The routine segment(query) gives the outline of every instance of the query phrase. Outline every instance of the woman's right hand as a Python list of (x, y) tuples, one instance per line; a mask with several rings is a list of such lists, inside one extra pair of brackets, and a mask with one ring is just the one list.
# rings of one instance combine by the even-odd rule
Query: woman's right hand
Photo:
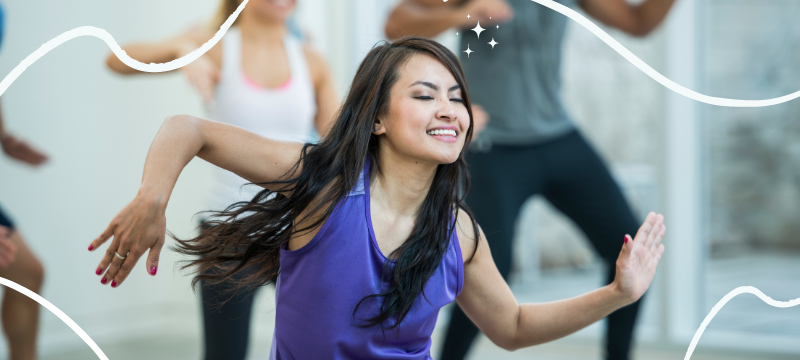
[(141, 256), (149, 250), (146, 266), (147, 272), (154, 276), (157, 272), (159, 256), (165, 241), (166, 225), (165, 211), (166, 202), (140, 192), (135, 199), (117, 214), (103, 233), (90, 244), (89, 251), (94, 251), (113, 236), (113, 239), (95, 272), (98, 275), (103, 275), (101, 283), (105, 285), (110, 281), (112, 287), (117, 287), (125, 280)]
[(15, 255), (17, 251), (17, 246), (9, 238), (10, 230), (4, 226), (0, 226), (0, 268), (6, 268), (13, 263), (15, 259)]
[[(180, 69), (184, 74), (190, 83), (201, 95), (205, 103), (209, 103), (213, 101), (215, 88), (220, 78), (220, 70), (218, 65), (212, 61), (209, 57), (204, 55)], [(193, 46), (187, 45), (185, 54), (195, 50)]]

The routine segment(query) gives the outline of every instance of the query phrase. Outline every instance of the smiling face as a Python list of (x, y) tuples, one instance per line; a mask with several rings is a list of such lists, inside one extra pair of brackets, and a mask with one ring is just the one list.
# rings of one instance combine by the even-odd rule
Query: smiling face
[(432, 56), (421, 54), (411, 56), (399, 70), (399, 77), (391, 89), (388, 111), (376, 120), (373, 133), (380, 135), (381, 147), (414, 159), (418, 161), (431, 162), (438, 164), (447, 164), (455, 162), (459, 157), (464, 146), (470, 123), (470, 117), (462, 98), (462, 90), (455, 78), (445, 66)]
[(243, 12), (251, 12), (251, 15), (255, 15), (256, 17), (272, 21), (283, 22), (288, 19), (294, 9), (296, 4), (296, 0), (251, 0)]

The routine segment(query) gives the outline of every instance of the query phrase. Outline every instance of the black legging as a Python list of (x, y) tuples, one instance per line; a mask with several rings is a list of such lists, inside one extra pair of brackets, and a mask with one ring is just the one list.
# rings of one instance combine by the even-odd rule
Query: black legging
[[(573, 220), (587, 236), (607, 264), (607, 282), (614, 281), (615, 264), (626, 234), (634, 236), (639, 226), (621, 192), (602, 160), (579, 133), (576, 131), (546, 143), (521, 147), (495, 146), (487, 153), (470, 153), (467, 157), (472, 184), (466, 200), (487, 237), (496, 264), (502, 276), (507, 279), (511, 266), (514, 225), (524, 201), (536, 194), (541, 194), (554, 206)], [(610, 360), (627, 360), (640, 301), (609, 315), (606, 342), (606, 358)], [(479, 331), (457, 305), (452, 312), (441, 359), (463, 359)]]
[(223, 291), (232, 285), (223, 283), (218, 285), (210, 286), (202, 283), (202, 301), (205, 342), (205, 360), (245, 360), (247, 352), (253, 300), (255, 287), (235, 294), (232, 298), (229, 292)]
[[(244, 360), (247, 355), (253, 299), (257, 288), (249, 288), (237, 291), (231, 296), (232, 283), (224, 283), (216, 285), (201, 284), (201, 291), (204, 327), (204, 360)], [(244, 278), (245, 274), (239, 273), (235, 278)], [(202, 220), (200, 226), (204, 226)]]

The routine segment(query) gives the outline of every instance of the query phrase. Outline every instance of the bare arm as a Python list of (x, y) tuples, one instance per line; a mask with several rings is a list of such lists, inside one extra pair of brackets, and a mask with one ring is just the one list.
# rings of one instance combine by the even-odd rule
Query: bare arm
[[(136, 43), (124, 46), (123, 49), (131, 58), (144, 63), (163, 63), (171, 61), (181, 57), (191, 52), (213, 37), (213, 33), (209, 32), (198, 26), (172, 38), (162, 41), (146, 43)], [(140, 72), (125, 65), (114, 53), (110, 53), (107, 58), (106, 63), (109, 68), (114, 71), (121, 74), (136, 74)]]
[(446, 30), (455, 27), (474, 26), (479, 20), (484, 24), (502, 23), (510, 20), (514, 16), (511, 8), (502, 0), (477, 0), (444, 2), (440, 0), (403, 0), (391, 12), (385, 27), (385, 32), (388, 38), (395, 39), (405, 36), (411, 36), (434, 37)]
[(340, 105), (340, 102), (336, 93), (330, 71), (323, 57), (319, 54), (308, 47), (305, 47), (304, 51), (308, 60), (310, 70), (315, 90), (315, 94), (317, 109), (314, 122), (315, 128), (321, 137), (325, 137), (335, 119), (336, 113)]
[(197, 156), (219, 167), (231, 171), (252, 182), (272, 182), (280, 179), (290, 171), (299, 158), (302, 144), (268, 139), (231, 125), (201, 119), (189, 116), (173, 116), (166, 120), (153, 141), (146, 159), (141, 187), (135, 199), (118, 213), (103, 233), (90, 244), (89, 251), (97, 249), (110, 238), (114, 237), (96, 271), (97, 276), (104, 273), (101, 284), (110, 282), (114, 288), (124, 281), (140, 258), (148, 251), (147, 270), (150, 275), (155, 275), (161, 250), (164, 244), (166, 228), (165, 210), (174, 186), (181, 172), (191, 159)]
[[(435, 6), (429, 5), (412, 0), (403, 0), (392, 10), (385, 26), (385, 33), (389, 39), (396, 39), (405, 36), (411, 36), (434, 37), (446, 30), (459, 25), (464, 22), (468, 10), (463, 6), (454, 5), (446, 6)], [(437, 5), (443, 3), (438, 1)]]
[(30, 165), (37, 166), (43, 164), (48, 160), (49, 157), (23, 140), (19, 139), (6, 131), (3, 116), (2, 109), (0, 106), (0, 145), (4, 153), (8, 156), (16, 160), (24, 162)]
[(638, 36), (644, 36), (648, 34), (660, 24), (666, 16), (675, 0), (647, 0), (637, 5), (630, 4), (625, 0), (581, 0), (580, 5), (586, 13), (603, 23), (610, 26), (615, 27), (631, 35)]
[[(511, 350), (543, 343), (569, 335), (607, 316), (614, 311), (639, 299), (649, 285), (663, 250), (660, 240), (664, 233), (663, 216), (650, 214), (633, 241), (629, 241), (624, 245), (617, 263), (618, 276), (612, 284), (586, 294), (569, 299), (546, 303), (532, 303), (519, 305), (494, 264), (488, 245), (481, 230), (481, 240), (471, 262), (465, 263), (463, 291), (456, 300), (461, 308), (489, 339), (499, 346)], [(466, 260), (472, 252), (474, 244), (471, 226), (465, 215), (459, 215), (459, 237)]]

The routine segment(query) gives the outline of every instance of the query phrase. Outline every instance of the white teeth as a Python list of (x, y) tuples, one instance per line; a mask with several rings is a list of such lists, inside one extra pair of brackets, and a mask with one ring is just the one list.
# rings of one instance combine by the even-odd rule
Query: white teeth
[(430, 135), (437, 135), (450, 136), (455, 137), (456, 135), (456, 131), (454, 130), (449, 130), (437, 129), (435, 130), (431, 130), (427, 132)]

